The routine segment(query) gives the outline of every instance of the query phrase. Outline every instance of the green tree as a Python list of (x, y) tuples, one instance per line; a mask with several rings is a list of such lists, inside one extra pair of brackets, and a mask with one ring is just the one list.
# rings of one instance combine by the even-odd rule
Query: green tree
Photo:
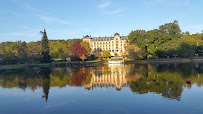
[(181, 32), (180, 28), (178, 24), (178, 22), (176, 19), (175, 21), (171, 23), (167, 23), (163, 25), (159, 26), (159, 29), (163, 36), (164, 35), (169, 35), (169, 39), (176, 38), (180, 38), (181, 34)]
[(43, 33), (42, 31), (40, 32), (43, 36), (41, 42), (41, 48), (42, 62), (47, 63), (51, 62), (51, 58), (49, 54), (49, 45), (48, 41), (49, 43), (47, 35), (45, 28)]
[(191, 45), (184, 42), (183, 41), (180, 45), (180, 46), (178, 50), (180, 55), (182, 55), (184, 57), (192, 57), (194, 55), (195, 51), (195, 50), (194, 46)]
[(102, 57), (106, 57), (105, 58), (111, 57), (111, 55), (109, 51), (103, 51), (102, 53)]

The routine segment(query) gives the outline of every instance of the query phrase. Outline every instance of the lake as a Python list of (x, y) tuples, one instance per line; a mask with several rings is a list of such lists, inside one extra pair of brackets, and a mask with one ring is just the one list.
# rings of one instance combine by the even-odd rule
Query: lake
[(31, 68), (27, 69), (5, 70), (0, 71), (0, 114), (21, 114), (25, 113), (32, 114), (40, 113), (47, 114), (61, 114), (65, 113), (78, 114), (84, 113), (85, 114), (94, 113), (98, 114), (115, 113), (126, 113), (124, 114), (133, 113), (180, 113), (184, 114), (189, 113), (203, 113), (203, 63), (195, 62), (189, 63), (170, 63), (148, 64), (113, 64), (99, 65), (95, 67), (73, 68)]

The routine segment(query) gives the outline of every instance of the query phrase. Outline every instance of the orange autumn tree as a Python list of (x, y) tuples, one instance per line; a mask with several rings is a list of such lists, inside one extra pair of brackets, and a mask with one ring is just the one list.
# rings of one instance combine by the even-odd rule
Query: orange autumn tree
[(85, 60), (87, 56), (87, 52), (84, 46), (81, 46), (80, 43), (76, 42), (71, 46), (71, 51), (73, 56), (79, 59), (79, 58), (83, 60), (84, 62), (84, 58)]

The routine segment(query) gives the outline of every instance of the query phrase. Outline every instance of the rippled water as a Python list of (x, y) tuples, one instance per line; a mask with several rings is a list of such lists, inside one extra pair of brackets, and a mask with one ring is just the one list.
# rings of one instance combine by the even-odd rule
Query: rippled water
[(20, 113), (18, 114), (27, 113), (58, 113), (56, 114), (66, 113), (139, 113), (203, 113), (203, 63), (166, 63), (164, 64), (136, 64), (104, 65), (93, 67), (73, 69), (69, 68), (57, 68), (53, 69), (47, 68), (42, 68), (24, 69), (0, 71), (0, 114), (9, 113)]

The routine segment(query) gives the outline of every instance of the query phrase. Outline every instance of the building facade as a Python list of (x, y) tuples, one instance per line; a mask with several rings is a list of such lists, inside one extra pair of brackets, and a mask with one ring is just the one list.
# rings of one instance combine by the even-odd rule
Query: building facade
[(128, 37), (126, 36), (120, 36), (120, 34), (119, 33), (115, 33), (113, 37), (95, 37), (91, 38), (93, 37), (86, 35), (87, 36), (83, 37), (83, 41), (87, 41), (90, 45), (91, 50), (91, 54), (95, 54), (99, 52), (100, 54), (103, 51), (109, 51), (113, 57), (116, 53), (121, 56), (121, 54), (122, 56), (125, 50), (124, 48), (127, 44)]

